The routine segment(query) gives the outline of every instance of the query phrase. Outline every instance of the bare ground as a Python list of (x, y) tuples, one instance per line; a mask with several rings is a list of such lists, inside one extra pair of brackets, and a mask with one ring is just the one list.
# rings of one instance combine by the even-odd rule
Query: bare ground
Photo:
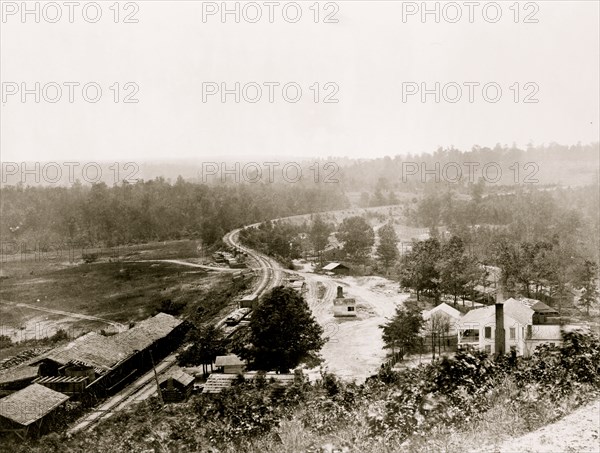
[(556, 422), (520, 437), (503, 443), (499, 446), (486, 449), (485, 452), (492, 453), (568, 453), (572, 452), (583, 453), (600, 453), (600, 400), (596, 400), (568, 415)]
[[(321, 352), (325, 368), (344, 380), (362, 382), (377, 371), (385, 359), (386, 352), (383, 348), (380, 325), (386, 322), (386, 318), (393, 316), (397, 306), (403, 303), (409, 296), (404, 293), (398, 293), (398, 283), (379, 277), (332, 277), (305, 272), (298, 272), (305, 278), (308, 289), (306, 298), (317, 321), (324, 329), (324, 334), (328, 339)], [(343, 319), (333, 317), (333, 300), (336, 296), (338, 286), (344, 287), (344, 297), (355, 298), (357, 303), (357, 317)], [(314, 379), (320, 374), (318, 368), (308, 371), (309, 376)]]

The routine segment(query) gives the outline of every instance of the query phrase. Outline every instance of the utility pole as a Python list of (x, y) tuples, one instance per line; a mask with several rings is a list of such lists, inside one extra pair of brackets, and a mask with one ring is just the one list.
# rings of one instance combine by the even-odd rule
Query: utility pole
[(165, 404), (164, 403), (159, 383), (157, 373), (155, 366), (155, 365), (151, 351), (149, 351), (150, 356), (154, 373), (155, 381), (156, 381), (158, 397), (161, 404)]

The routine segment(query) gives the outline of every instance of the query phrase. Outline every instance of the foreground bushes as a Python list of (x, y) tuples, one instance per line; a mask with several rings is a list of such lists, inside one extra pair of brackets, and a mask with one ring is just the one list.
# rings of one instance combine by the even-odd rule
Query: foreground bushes
[(561, 347), (541, 346), (531, 358), (511, 362), (506, 359), (494, 360), (483, 353), (459, 353), (453, 358), (398, 372), (385, 367), (362, 386), (340, 382), (335, 376), (324, 374), (321, 380), (311, 385), (299, 376), (291, 387), (283, 388), (259, 378), (251, 382), (242, 382), (218, 395), (200, 395), (182, 405), (160, 406), (153, 399), (132, 411), (112, 418), (90, 433), (81, 433), (69, 439), (55, 435), (25, 443), (2, 443), (13, 452), (95, 451), (104, 452), (139, 451), (266, 452), (322, 452), (325, 444), (347, 452), (438, 451), (461, 451), (480, 448), (482, 442), (520, 434), (551, 422), (600, 394), (600, 340), (594, 335), (568, 332)]

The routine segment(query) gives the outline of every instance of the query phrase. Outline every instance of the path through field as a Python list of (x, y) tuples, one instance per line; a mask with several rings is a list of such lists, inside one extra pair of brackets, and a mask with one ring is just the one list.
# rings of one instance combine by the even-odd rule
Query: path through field
[(26, 308), (69, 317), (78, 319), (101, 322), (111, 326), (115, 328), (117, 332), (121, 332), (127, 329), (127, 327), (120, 323), (112, 321), (102, 318), (84, 314), (46, 308), (34, 305), (29, 304), (12, 302), (4, 300), (0, 302), (17, 307)]

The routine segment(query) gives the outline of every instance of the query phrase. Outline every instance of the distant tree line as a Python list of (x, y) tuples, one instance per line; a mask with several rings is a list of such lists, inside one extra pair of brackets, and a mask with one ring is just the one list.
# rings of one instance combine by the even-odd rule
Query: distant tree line
[(110, 187), (103, 183), (87, 186), (77, 183), (69, 187), (25, 187), (21, 185), (4, 187), (0, 191), (2, 214), (0, 222), (0, 237), (3, 242), (11, 241), (36, 243), (42, 246), (46, 244), (67, 243), (115, 245), (190, 237), (199, 238), (206, 244), (212, 244), (220, 240), (227, 231), (245, 225), (285, 216), (347, 207), (347, 199), (336, 184), (238, 184), (210, 186), (186, 182), (180, 177), (173, 185), (161, 178), (131, 184), (125, 183)]

